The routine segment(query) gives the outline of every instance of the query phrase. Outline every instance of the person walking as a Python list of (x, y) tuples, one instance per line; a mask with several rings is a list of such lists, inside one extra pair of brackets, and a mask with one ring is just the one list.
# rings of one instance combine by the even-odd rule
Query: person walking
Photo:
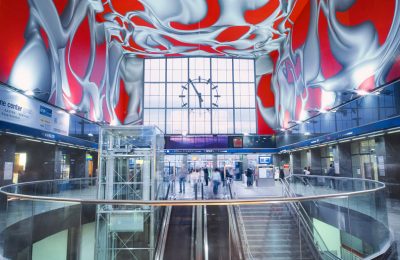
[[(334, 177), (335, 175), (335, 170), (333, 166), (333, 164), (330, 164), (327, 175), (330, 177)], [(329, 181), (329, 188), (331, 188), (335, 189), (336, 184), (334, 179), (332, 178), (330, 178)]]
[(179, 193), (185, 193), (185, 185), (187, 174), (187, 170), (183, 167), (182, 167), (179, 174), (179, 185), (180, 189)]
[(222, 179), (221, 177), (220, 170), (217, 168), (215, 168), (212, 173), (211, 180), (212, 178), (213, 186), (213, 194), (216, 195), (218, 194), (218, 188), (220, 184)]

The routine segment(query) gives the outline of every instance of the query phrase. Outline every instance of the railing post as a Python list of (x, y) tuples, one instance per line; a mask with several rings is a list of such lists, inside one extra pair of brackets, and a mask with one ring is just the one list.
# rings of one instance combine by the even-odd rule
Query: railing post
[(195, 181), (194, 186), (195, 200), (197, 200), (197, 181), (196, 183)]
[(203, 201), (204, 197), (204, 186), (202, 182), (201, 184), (201, 198)]

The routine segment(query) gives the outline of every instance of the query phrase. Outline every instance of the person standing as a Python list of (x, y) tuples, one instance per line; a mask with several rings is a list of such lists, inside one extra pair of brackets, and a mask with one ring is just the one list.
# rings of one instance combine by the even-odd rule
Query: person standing
[(187, 174), (187, 170), (183, 167), (182, 167), (179, 174), (179, 182), (180, 192), (178, 193), (185, 193), (185, 185)]
[(252, 169), (250, 168), (249, 167), (246, 171), (247, 183), (247, 187), (248, 187), (252, 186), (253, 182), (253, 174), (254, 174)]
[(281, 167), (279, 171), (279, 178), (283, 180), (285, 177), (284, 171), (282, 167)]
[(208, 186), (209, 176), (209, 172), (207, 167), (204, 167), (203, 170), (205, 185), (206, 186)]
[[(304, 167), (304, 168), (303, 172), (305, 176), (311, 175), (310, 174), (309, 167)], [(309, 178), (305, 177), (303, 179), (303, 183), (304, 185), (308, 185), (309, 184), (308, 179)]]

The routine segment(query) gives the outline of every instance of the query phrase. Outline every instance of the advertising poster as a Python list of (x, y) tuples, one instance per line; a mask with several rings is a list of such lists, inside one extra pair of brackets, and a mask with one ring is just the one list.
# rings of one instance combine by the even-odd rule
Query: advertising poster
[(19, 93), (0, 88), (0, 121), (2, 121), (25, 126), (53, 133), (67, 136), (69, 133), (69, 127), (70, 115), (66, 112), (60, 109), (57, 109), (36, 100), (27, 97)]
[(13, 174), (13, 162), (5, 162), (4, 167), (4, 180), (12, 180)]

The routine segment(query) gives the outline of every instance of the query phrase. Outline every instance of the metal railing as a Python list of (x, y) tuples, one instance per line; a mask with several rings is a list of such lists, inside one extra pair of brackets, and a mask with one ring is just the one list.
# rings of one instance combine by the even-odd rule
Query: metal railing
[[(232, 207), (236, 214), (236, 224), (239, 237), (240, 244), (241, 248), (241, 255), (242, 253), (244, 259), (254, 259), (253, 255), (252, 255), (247, 237), (247, 234), (244, 225), (244, 221), (242, 217), (242, 213), (239, 205), (234, 205)], [(229, 187), (229, 191), (231, 199), (234, 199), (234, 194), (236, 193), (232, 193), (232, 190), (230, 184)]]
[[(34, 207), (34, 202), (62, 202), (60, 206), (66, 207), (71, 202), (72, 204), (93, 205), (100, 204), (113, 206), (114, 205), (167, 206), (166, 213), (171, 206), (189, 206), (222, 205), (230, 206), (228, 211), (233, 244), (242, 246), (242, 258), (254, 259), (250, 251), (249, 243), (245, 234), (244, 223), (239, 205), (249, 204), (254, 205), (277, 203), (290, 203), (293, 210), (299, 216), (299, 220), (307, 236), (311, 237), (324, 259), (338, 259), (328, 250), (316, 228), (310, 226), (311, 220), (301, 202), (311, 202), (316, 203), (321, 200), (335, 198), (339, 203), (341, 199), (354, 198), (353, 204), (339, 205), (350, 208), (354, 206), (357, 197), (368, 197), (369, 195), (382, 194), (386, 184), (380, 182), (369, 180), (335, 177), (334, 180), (342, 180), (343, 187), (337, 187), (337, 189), (329, 189), (325, 187), (322, 189), (310, 186), (303, 190), (300, 176), (296, 176), (291, 179), (284, 180), (283, 190), (287, 197), (279, 197), (239, 198), (233, 195), (229, 186), (230, 198), (205, 200), (203, 186), (199, 186), (196, 193), (198, 199), (191, 199), (179, 200), (173, 199), (169, 196), (163, 197), (165, 190), (168, 194), (174, 192), (171, 186), (160, 189), (159, 199), (153, 200), (117, 200), (97, 199), (97, 178), (87, 178), (64, 180), (37, 181), (25, 183), (8, 185), (0, 188), (0, 192), (4, 193), (8, 198), (10, 202), (14, 203), (30, 201)], [(379, 247), (368, 257), (380, 255), (389, 248), (385, 247)], [(372, 217), (377, 221), (381, 221), (379, 214), (379, 208), (375, 208)], [(167, 239), (166, 234), (160, 234), (160, 241)], [(168, 226), (167, 220), (162, 220), (162, 227)], [(156, 256), (162, 258), (162, 254), (156, 251)], [(207, 246), (204, 242), (204, 251), (207, 252)], [(32, 215), (39, 213), (34, 209)], [(201, 239), (206, 241), (207, 234)], [(333, 179), (323, 176), (325, 180)], [(160, 185), (167, 185), (163, 181)], [(312, 179), (313, 175), (306, 178)], [(373, 204), (377, 201), (369, 201)], [(313, 179), (322, 178), (318, 176)], [(205, 226), (203, 232), (207, 231)], [(346, 185), (349, 183), (354, 185)]]
[[(309, 241), (312, 242), (315, 247), (317, 252), (322, 259), (329, 259), (336, 260), (340, 259), (330, 252), (324, 241), (319, 233), (315, 228), (311, 227), (311, 223), (312, 223), (311, 219), (304, 208), (300, 202), (291, 202), (289, 204), (294, 212), (299, 221), (304, 228), (303, 229), (305, 232)], [(286, 178), (280, 179), (286, 195), (288, 197), (296, 197), (296, 195), (291, 188)], [(321, 243), (315, 242), (315, 236), (317, 236), (317, 240)]]
[[(21, 192), (20, 188), (27, 187), (31, 188), (35, 190), (35, 185), (45, 185), (50, 187), (62, 181), (62, 183), (80, 181), (84, 187), (87, 180), (90, 183), (95, 183), (97, 178), (80, 178), (82, 179), (60, 180), (52, 180), (38, 181), (7, 185), (0, 188), (0, 192), (4, 194), (11, 199), (23, 199), (35, 201), (43, 201), (66, 202), (86, 204), (98, 204), (121, 205), (155, 206), (173, 206), (216, 205), (228, 205), (251, 204), (285, 203), (289, 202), (306, 201), (355, 196), (365, 194), (376, 192), (385, 189), (385, 184), (377, 181), (360, 179), (353, 179), (359, 181), (374, 183), (377, 187), (370, 188), (366, 188), (362, 190), (352, 191), (347, 191), (335, 193), (331, 193), (319, 195), (312, 195), (292, 197), (274, 197), (246, 198), (240, 199), (236, 198), (227, 200), (225, 199), (207, 199), (195, 200), (191, 199), (179, 200), (157, 200), (119, 200), (97, 199), (97, 189), (94, 193), (92, 198), (84, 198), (68, 196), (70, 197), (61, 197), (51, 196), (42, 192), (34, 194)], [(353, 178), (345, 178), (350, 180)]]
[[(230, 233), (232, 234), (233, 242), (234, 246), (238, 249), (238, 255), (240, 260), (245, 259), (242, 240), (240, 234), (238, 219), (238, 215), (241, 219), (241, 215), (236, 212), (235, 206), (228, 206), (229, 223)], [(227, 181), (227, 187), (229, 192), (229, 196), (232, 200), (233, 196), (231, 188), (231, 183)]]

